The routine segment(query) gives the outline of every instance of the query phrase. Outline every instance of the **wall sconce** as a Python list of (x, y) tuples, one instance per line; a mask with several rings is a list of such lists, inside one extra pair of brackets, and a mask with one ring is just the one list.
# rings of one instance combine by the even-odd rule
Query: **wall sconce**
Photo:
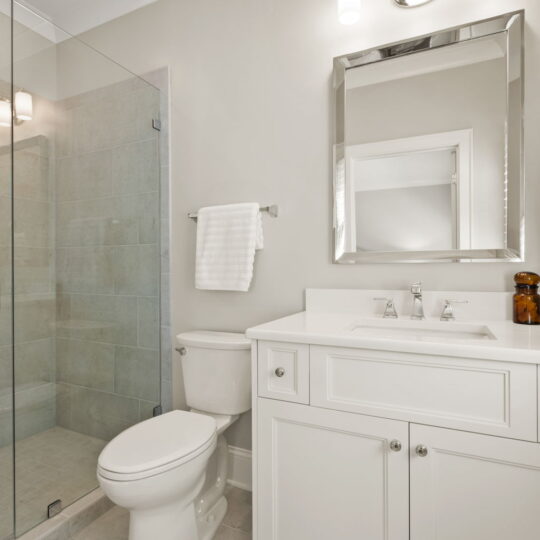
[(16, 92), (15, 97), (15, 115), (17, 120), (22, 121), (28, 121), (32, 120), (33, 114), (33, 102), (32, 95), (29, 93), (21, 90)]
[[(15, 93), (15, 103), (14, 112), (16, 125), (20, 124), (25, 121), (30, 121), (33, 117), (33, 99), (30, 93), (20, 90)], [(12, 119), (12, 111), (10, 99), (4, 99), (0, 98), (0, 126), (5, 127), (10, 127)]]
[(360, 20), (361, 0), (338, 0), (338, 18), (340, 23), (344, 25), (351, 25), (356, 23)]

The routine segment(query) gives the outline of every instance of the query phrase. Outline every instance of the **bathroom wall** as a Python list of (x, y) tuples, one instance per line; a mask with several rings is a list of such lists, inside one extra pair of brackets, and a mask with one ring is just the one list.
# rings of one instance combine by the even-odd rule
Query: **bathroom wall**
[[(172, 332), (200, 328), (241, 331), (250, 326), (303, 309), (305, 287), (403, 288), (415, 280), (422, 280), (426, 289), (500, 291), (511, 290), (513, 273), (522, 269), (540, 270), (540, 155), (535, 148), (540, 137), (540, 71), (540, 3), (536, 0), (437, 0), (416, 10), (402, 10), (389, 0), (363, 0), (363, 16), (359, 24), (347, 28), (337, 23), (336, 0), (207, 0), (163, 0), (81, 35), (83, 40), (139, 74), (168, 64), (171, 71), (171, 183), (171, 274)], [(427, 33), (526, 7), (526, 166), (528, 182), (527, 209), (527, 262), (523, 264), (496, 263), (375, 265), (343, 266), (332, 265), (332, 195), (331, 191), (332, 93), (332, 60), (335, 56)], [(194, 289), (194, 257), (196, 225), (185, 215), (204, 205), (230, 203), (240, 200), (280, 205), (280, 218), (264, 217), (265, 249), (257, 255), (255, 277), (250, 293), (200, 292)], [(244, 418), (229, 434), (229, 442), (246, 448), (250, 445), (249, 417)], [(176, 368), (176, 406), (183, 406), (183, 385)]]

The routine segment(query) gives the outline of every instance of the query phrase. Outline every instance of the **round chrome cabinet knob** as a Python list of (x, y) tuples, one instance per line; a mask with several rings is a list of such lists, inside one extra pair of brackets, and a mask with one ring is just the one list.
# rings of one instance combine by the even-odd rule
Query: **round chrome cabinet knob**
[(284, 376), (285, 374), (285, 369), (281, 367), (277, 367), (275, 371), (275, 375), (280, 378)]
[(421, 444), (416, 447), (416, 454), (420, 457), (426, 457), (428, 454), (428, 448), (424, 445)]
[(398, 440), (393, 439), (389, 444), (390, 449), (395, 452), (397, 452), (401, 451), (402, 447), (402, 443)]

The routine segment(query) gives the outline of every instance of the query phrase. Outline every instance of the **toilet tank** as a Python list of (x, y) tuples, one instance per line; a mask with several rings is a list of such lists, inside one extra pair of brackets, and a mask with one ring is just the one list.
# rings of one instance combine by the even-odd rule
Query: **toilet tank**
[(233, 415), (243, 413), (251, 408), (251, 342), (244, 334), (223, 332), (205, 331), (194, 331), (177, 334), (177, 344), (180, 354), (187, 404), (191, 408), (216, 414)]

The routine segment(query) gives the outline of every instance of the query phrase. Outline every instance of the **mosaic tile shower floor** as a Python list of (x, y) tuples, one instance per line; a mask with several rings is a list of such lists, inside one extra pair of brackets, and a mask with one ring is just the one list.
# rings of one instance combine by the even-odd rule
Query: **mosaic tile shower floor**
[[(17, 442), (16, 449), (16, 480), (17, 530), (18, 536), (46, 519), (47, 505), (57, 499), (61, 499), (64, 507), (97, 487), (96, 466), (98, 456), (106, 441), (59, 427), (55, 427)], [(0, 448), (0, 507), (7, 508), (11, 507), (12, 489), (12, 446)], [(0, 523), (0, 538), (6, 538), (11, 532), (11, 523)]]

